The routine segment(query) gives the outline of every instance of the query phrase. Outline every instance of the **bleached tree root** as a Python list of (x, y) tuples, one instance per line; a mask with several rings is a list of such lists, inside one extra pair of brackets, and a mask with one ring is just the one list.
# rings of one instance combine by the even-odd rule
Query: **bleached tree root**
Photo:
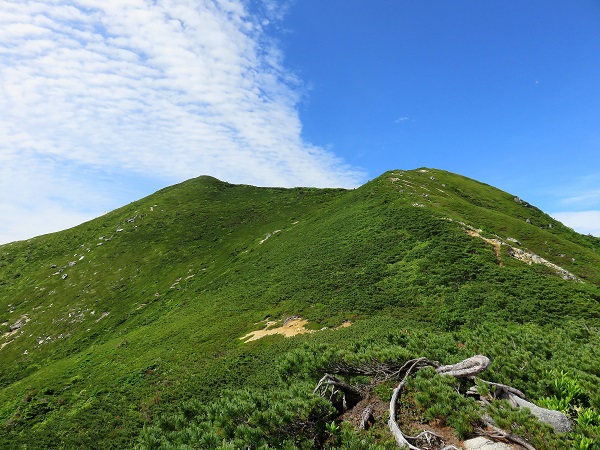
[(394, 389), (389, 408), (389, 417), (388, 426), (397, 443), (400, 448), (408, 448), (411, 450), (420, 450), (411, 444), (410, 444), (400, 429), (396, 421), (396, 405), (401, 390), (407, 382), (410, 375), (421, 368), (431, 365), (430, 361), (425, 358), (420, 358), (418, 359), (408, 361), (403, 367), (407, 367), (404, 377), (395, 389)]
[(408, 441), (417, 442), (426, 442), (429, 449), (433, 445), (442, 445), (444, 442), (443, 438), (437, 434), (432, 432), (428, 430), (426, 430), (413, 437), (409, 436), (404, 436)]
[(319, 381), (313, 392), (314, 395), (318, 392), (321, 397), (326, 397), (328, 391), (330, 390), (329, 399), (332, 403), (336, 404), (336, 394), (341, 392), (342, 396), (341, 403), (341, 410), (345, 411), (349, 408), (354, 406), (363, 398), (363, 394), (359, 390), (337, 378), (326, 373)]
[[(476, 380), (488, 385), (495, 387), (497, 391), (504, 391), (515, 395), (525, 400), (528, 400), (524, 393), (517, 389), (507, 385), (499, 383), (491, 382), (482, 379), (477, 377), (473, 377), (474, 382)], [(499, 398), (496, 395), (495, 398)]]
[(490, 359), (483, 355), (477, 355), (472, 357), (471, 357), (452, 365), (441, 366), (436, 369), (436, 372), (442, 375), (448, 375), (459, 378), (470, 378), (482, 372), (488, 368), (490, 364)]
[(491, 431), (480, 429), (476, 429), (477, 433), (481, 436), (487, 437), (493, 440), (508, 441), (519, 445), (523, 447), (528, 450), (537, 450), (532, 445), (523, 438), (521, 436), (510, 433), (499, 428), (488, 418), (483, 418), (484, 423), (488, 426)]
[[(401, 380), (393, 391), (389, 406), (389, 415), (388, 426), (399, 448), (413, 450), (420, 450), (414, 443), (426, 441), (429, 446), (436, 440), (435, 445), (443, 446), (443, 438), (429, 431), (425, 431), (414, 437), (403, 434), (396, 420), (396, 407), (401, 391), (410, 377), (419, 370), (425, 367), (434, 367), (438, 374), (477, 381), (494, 387), (498, 398), (514, 396), (525, 399), (525, 395), (520, 391), (510, 386), (480, 379), (476, 376), (490, 366), (490, 360), (486, 356), (477, 355), (452, 365), (443, 366), (436, 362), (423, 357), (407, 361), (403, 364), (372, 361), (355, 366), (344, 363), (337, 363), (327, 366), (328, 372), (352, 376), (371, 376), (378, 382), (393, 380)], [(362, 391), (327, 373), (319, 381), (313, 392), (323, 397), (328, 397), (335, 404), (337, 394), (341, 393), (342, 399), (343, 411), (356, 404), (365, 396)], [(485, 414), (482, 420), (487, 428), (476, 428), (476, 434), (495, 440), (510, 442), (521, 446), (528, 450), (537, 450), (521, 436), (510, 433), (499, 428)], [(373, 414), (374, 404), (370, 404), (362, 413), (359, 429), (365, 430)], [(458, 450), (454, 445), (447, 445), (442, 450)], [(372, 382), (370, 390), (376, 382)], [(490, 403), (481, 398), (484, 403)]]
[(443, 438), (437, 434), (427, 430), (426, 430), (415, 436), (407, 436), (405, 437), (409, 440), (418, 440), (424, 438), (429, 441), (431, 437), (433, 437), (441, 439)]

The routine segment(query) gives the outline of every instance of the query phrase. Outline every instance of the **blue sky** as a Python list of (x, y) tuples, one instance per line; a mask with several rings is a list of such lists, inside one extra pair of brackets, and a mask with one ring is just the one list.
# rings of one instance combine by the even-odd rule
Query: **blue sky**
[(0, 9), (0, 169), (0, 243), (67, 228), (177, 182), (206, 173), (230, 182), (262, 185), (357, 186), (387, 170), (434, 167), (466, 175), (518, 195), (581, 232), (600, 235), (600, 3), (594, 0), (566, 1), (542, 0), (490, 2), (472, 1), (336, 0), (200, 0), (193, 2), (181, 0), (1, 0)]
[[(600, 208), (600, 4), (596, 1), (506, 1), (502, 2), (454, 1), (409, 2), (392, 0), (371, 1), (297, 1), (285, 20), (290, 33), (282, 37), (287, 66), (296, 71), (310, 90), (300, 109), (304, 137), (341, 155), (350, 164), (366, 168), (369, 175), (376, 175), (390, 168), (436, 167), (466, 175), (520, 195), (550, 213), (592, 211)], [(600, 230), (600, 213), (588, 213), (591, 228), (597, 235)]]

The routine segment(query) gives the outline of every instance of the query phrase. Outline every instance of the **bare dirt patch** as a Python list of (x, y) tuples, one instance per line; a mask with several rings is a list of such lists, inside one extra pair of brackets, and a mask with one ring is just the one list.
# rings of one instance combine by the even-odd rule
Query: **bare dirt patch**
[[(501, 255), (501, 247), (502, 245), (506, 246), (508, 255), (527, 264), (541, 264), (554, 270), (562, 278), (568, 280), (572, 280), (583, 283), (578, 277), (559, 266), (531, 252), (514, 247), (499, 239), (492, 239), (481, 236), (482, 230), (476, 229), (460, 222), (465, 227), (464, 229), (467, 234), (473, 237), (477, 237), (492, 245), (494, 249), (498, 262), (499, 266), (504, 266)], [(513, 242), (519, 242), (511, 238)]]
[[(253, 331), (238, 339), (245, 341), (245, 343), (259, 339), (263, 337), (278, 334), (280, 334), (286, 337), (291, 337), (299, 334), (314, 333), (316, 330), (310, 330), (305, 328), (309, 321), (297, 316), (292, 316), (284, 321), (282, 325), (278, 327), (272, 327), (280, 322), (277, 321), (271, 321), (267, 320), (264, 329)], [(345, 328), (351, 326), (352, 322), (346, 320), (340, 325), (333, 329)]]
[(298, 318), (286, 321), (282, 326), (275, 328), (268, 328), (274, 324), (273, 322), (267, 322), (267, 328), (261, 330), (253, 331), (238, 339), (244, 340), (244, 342), (248, 342), (256, 340), (266, 336), (280, 334), (289, 337), (306, 333), (313, 333), (315, 330), (309, 330), (304, 327), (308, 324), (308, 320)]
[[(22, 315), (16, 322), (9, 326), (10, 331), (4, 333), (0, 335), (0, 339), (4, 339), (7, 340), (0, 345), (0, 351), (7, 345), (15, 340), (19, 336), (16, 336), (24, 325), (31, 320), (27, 315)], [(9, 322), (6, 322), (1, 325), (7, 326)]]
[[(423, 423), (415, 410), (410, 410), (407, 408), (402, 409), (399, 420), (401, 428), (406, 431), (415, 436), (424, 431), (428, 431), (442, 439), (433, 439), (432, 442), (423, 441), (418, 443), (418, 447), (424, 450), (439, 450), (447, 446), (452, 445), (458, 448), (462, 448), (462, 442), (457, 437), (453, 429), (436, 421), (428, 423)], [(341, 422), (346, 421), (352, 424), (357, 430), (362, 419), (362, 414), (369, 405), (373, 405), (373, 417), (371, 425), (385, 429), (389, 426), (387, 424), (389, 413), (389, 403), (381, 400), (378, 396), (368, 396), (340, 416), (338, 420)]]
[(492, 245), (494, 249), (498, 263), (499, 267), (504, 267), (504, 263), (501, 256), (501, 249), (502, 241), (495, 239), (486, 238), (480, 235), (480, 232), (477, 230), (466, 229), (465, 232), (469, 235), (473, 237), (477, 237)]

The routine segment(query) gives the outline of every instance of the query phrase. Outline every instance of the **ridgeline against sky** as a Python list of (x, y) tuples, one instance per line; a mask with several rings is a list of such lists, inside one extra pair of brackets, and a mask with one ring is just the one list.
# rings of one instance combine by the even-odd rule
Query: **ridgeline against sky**
[[(351, 415), (360, 418), (368, 404), (376, 403), (372, 434), (353, 430), (350, 415), (340, 416), (329, 401), (312, 394), (323, 373), (335, 374), (352, 386), (371, 382), (332, 369), (358, 366), (397, 371), (409, 360), (422, 358), (450, 365), (479, 354), (492, 360), (484, 379), (518, 389), (537, 405), (570, 412), (574, 434), (553, 434), (523, 412), (517, 415), (505, 406), (490, 407), (489, 415), (499, 427), (526, 438), (538, 450), (575, 448), (592, 450), (578, 442), (600, 443), (600, 239), (575, 233), (526, 201), (480, 182), (441, 170), (424, 168), (388, 171), (356, 189), (274, 188), (230, 184), (205, 175), (164, 189), (71, 229), (0, 247), (0, 449), (240, 449), (390, 449), (386, 406), (398, 381), (388, 378)], [(432, 379), (404, 391), (397, 419), (402, 430), (410, 432), (427, 424), (465, 449), (461, 439), (472, 438), (485, 427), (484, 411), (474, 400), (463, 397), (469, 383)], [(570, 379), (569, 392), (558, 391)]]
[(599, 159), (600, 83), (600, 6), (595, 2), (542, 1), (475, 4), (466, 1), (417, 3), (391, 0), (374, 3), (340, 1), (204, 0), (191, 3), (182, 1), (106, 0), (35, 1), (3, 0), (0, 15), (0, 149), (0, 243), (69, 227), (172, 183), (206, 173), (233, 183), (280, 186), (354, 187), (390, 168), (440, 167), (475, 177), (525, 198), (581, 232), (600, 234), (600, 163)]

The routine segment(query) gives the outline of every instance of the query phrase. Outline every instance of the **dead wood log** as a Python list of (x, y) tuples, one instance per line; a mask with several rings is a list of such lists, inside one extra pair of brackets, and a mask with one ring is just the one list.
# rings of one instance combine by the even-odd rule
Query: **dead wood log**
[(375, 404), (373, 403), (372, 403), (366, 407), (361, 416), (361, 420), (359, 424), (359, 429), (361, 430), (365, 430), (369, 427), (371, 422), (373, 419), (373, 412)]
[(389, 417), (388, 426), (397, 443), (400, 448), (407, 448), (411, 450), (419, 450), (418, 448), (409, 443), (400, 429), (396, 421), (396, 404), (401, 390), (408, 380), (409, 376), (415, 371), (427, 365), (428, 360), (424, 358), (417, 359), (408, 361), (404, 366), (408, 366), (403, 379), (394, 390), (390, 403), (389, 410)]
[(525, 400), (528, 400), (524, 393), (517, 389), (507, 385), (499, 383), (491, 382), (482, 379), (475, 376), (473, 379), (496, 388), (496, 393), (494, 394), (494, 398), (499, 399), (506, 399), (508, 394), (506, 394), (506, 397), (504, 396), (506, 392), (513, 394)]
[(429, 441), (433, 437), (435, 437), (439, 439), (443, 438), (437, 434), (433, 432), (428, 430), (424, 430), (424, 431), (420, 433), (416, 436), (405, 436), (407, 440), (417, 440), (425, 438), (425, 439)]
[[(573, 431), (571, 422), (568, 416), (562, 412), (546, 409), (532, 403), (527, 400), (522, 392), (509, 386), (502, 384), (487, 382), (484, 380), (479, 380), (483, 382), (496, 387), (495, 391), (491, 397), (497, 400), (507, 400), (512, 408), (522, 408), (529, 409), (530, 413), (540, 421), (549, 425), (558, 433), (564, 433)], [(488, 400), (480, 396), (480, 400), (489, 404)]]
[[(358, 376), (371, 376), (379, 382), (395, 379), (401, 379), (393, 392), (389, 407), (389, 417), (388, 426), (397, 443), (400, 448), (412, 450), (421, 450), (408, 441), (418, 442), (425, 437), (428, 443), (434, 436), (441, 441), (440, 437), (430, 432), (424, 432), (415, 437), (405, 436), (396, 422), (396, 407), (400, 393), (411, 375), (423, 368), (429, 366), (434, 367), (438, 374), (479, 381), (488, 385), (495, 387), (498, 395), (526, 399), (525, 395), (519, 390), (503, 384), (490, 382), (478, 378), (477, 375), (487, 369), (490, 364), (490, 359), (483, 355), (477, 355), (452, 365), (441, 366), (438, 362), (429, 360), (425, 357), (410, 360), (402, 364), (396, 362), (388, 363), (382, 363), (374, 360), (355, 366), (340, 362), (327, 366), (333, 373)], [(358, 403), (364, 396), (363, 392), (330, 374), (326, 372), (313, 391), (324, 397), (330, 392), (329, 398), (339, 411), (344, 411)], [(484, 416), (483, 421), (488, 429), (479, 428), (476, 430), (479, 435), (498, 440), (502, 440), (515, 443), (522, 446), (528, 450), (536, 450), (533, 446), (520, 436), (505, 431), (497, 427), (490, 418)], [(373, 403), (363, 411), (359, 429), (366, 429), (367, 425), (373, 414)], [(337, 393), (342, 393), (341, 409), (334, 403)], [(445, 446), (444, 450), (457, 449), (453, 446)], [(482, 396), (482, 402), (489, 403)], [(369, 389), (373, 389), (374, 382)]]
[(459, 378), (466, 378), (474, 376), (482, 372), (488, 368), (490, 364), (490, 359), (483, 355), (478, 355), (471, 357), (452, 365), (439, 366), (436, 370), (436, 372), (443, 375), (450, 375)]
[(513, 434), (499, 428), (492, 422), (490, 418), (484, 416), (482, 419), (486, 425), (490, 428), (491, 431), (486, 430), (479, 428), (475, 431), (482, 436), (487, 437), (493, 440), (503, 440), (517, 444), (523, 447), (528, 450), (537, 450), (532, 445), (519, 435)]
[[(328, 374), (325, 374), (318, 383), (313, 392), (314, 395), (318, 392), (321, 397), (325, 397), (328, 391), (330, 391), (329, 399), (339, 412), (343, 412), (359, 403), (363, 398), (363, 394), (359, 390), (336, 377)], [(340, 391), (342, 395), (341, 401), (336, 401), (336, 396)]]
[(412, 441), (416, 444), (420, 443), (428, 448), (440, 448), (438, 447), (444, 444), (443, 437), (439, 435), (428, 430), (426, 430), (413, 437), (404, 435), (408, 441)]
[[(327, 365), (322, 368), (323, 373), (337, 374), (351, 376), (368, 376), (372, 377), (377, 381), (385, 381), (396, 378), (400, 379), (408, 366), (407, 363), (400, 363), (396, 361), (383, 362), (372, 359), (372, 360), (357, 364), (350, 364), (343, 361), (334, 362)], [(429, 365), (436, 368), (441, 365), (436, 361), (431, 361), (427, 360)]]
[(508, 396), (508, 400), (511, 405), (516, 408), (522, 408), (529, 409), (530, 413), (540, 421), (549, 425), (553, 428), (556, 433), (565, 433), (573, 431), (573, 428), (570, 420), (568, 416), (562, 412), (543, 408), (509, 393)]

